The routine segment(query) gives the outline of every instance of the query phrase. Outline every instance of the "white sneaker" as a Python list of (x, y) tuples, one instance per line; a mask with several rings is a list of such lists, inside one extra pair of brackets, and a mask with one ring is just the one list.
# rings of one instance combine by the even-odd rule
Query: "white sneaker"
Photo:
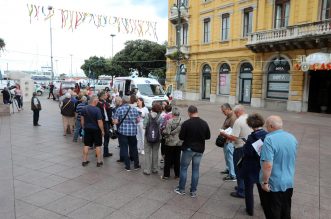
[(145, 154), (143, 149), (141, 152), (142, 156), (143, 155)]

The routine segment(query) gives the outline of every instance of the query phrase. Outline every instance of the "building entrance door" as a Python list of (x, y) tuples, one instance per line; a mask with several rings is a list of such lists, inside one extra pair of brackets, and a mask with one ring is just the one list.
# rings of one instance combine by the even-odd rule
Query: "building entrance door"
[(310, 76), (309, 89), (308, 110), (310, 112), (327, 113), (331, 114), (331, 72), (329, 71), (321, 70), (323, 71), (309, 71)]
[(243, 63), (240, 69), (239, 84), (239, 96), (238, 94), (239, 103), (241, 103), (250, 104), (251, 102), (252, 81), (252, 74), (253, 68), (251, 64), (249, 63)]
[(210, 75), (204, 75), (203, 78), (203, 92), (202, 99), (210, 99), (211, 87), (211, 79)]

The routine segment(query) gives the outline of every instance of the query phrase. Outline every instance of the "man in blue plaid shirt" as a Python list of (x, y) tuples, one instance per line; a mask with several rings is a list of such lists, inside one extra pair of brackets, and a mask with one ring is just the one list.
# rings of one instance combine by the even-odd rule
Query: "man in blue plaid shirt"
[[(128, 149), (130, 150), (130, 154), (134, 161), (134, 169), (137, 170), (141, 168), (139, 164), (139, 160), (137, 146), (137, 137), (136, 139), (137, 131), (137, 126), (139, 115), (138, 110), (134, 107), (130, 107), (127, 100), (123, 99), (123, 104), (118, 108), (113, 116), (113, 123), (117, 125), (118, 137), (119, 142), (120, 146), (120, 157), (124, 159), (125, 167), (126, 170), (129, 171), (131, 170)], [(124, 121), (121, 123), (122, 119)]]

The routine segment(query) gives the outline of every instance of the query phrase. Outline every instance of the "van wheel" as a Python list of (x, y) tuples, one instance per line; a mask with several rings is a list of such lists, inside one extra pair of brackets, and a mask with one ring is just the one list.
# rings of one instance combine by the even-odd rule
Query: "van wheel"
[(42, 95), (42, 91), (37, 91), (37, 95), (40, 96)]

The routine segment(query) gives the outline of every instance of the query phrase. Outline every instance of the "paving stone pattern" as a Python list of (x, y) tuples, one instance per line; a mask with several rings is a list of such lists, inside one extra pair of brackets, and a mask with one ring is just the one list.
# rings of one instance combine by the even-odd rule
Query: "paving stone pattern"
[[(244, 200), (233, 198), (229, 196), (235, 186), (234, 182), (223, 182), (221, 172), (225, 166), (223, 151), (214, 145), (215, 138), (224, 118), (217, 105), (206, 102), (186, 102), (182, 105), (193, 104), (197, 105), (202, 118), (208, 122), (212, 131), (212, 139), (207, 142), (206, 150), (201, 163), (198, 191), (198, 197), (193, 199), (188, 196), (178, 196), (173, 191), (178, 182), (174, 178), (167, 181), (160, 180), (161, 169), (158, 175), (144, 176), (141, 171), (125, 172), (123, 165), (116, 162), (118, 156), (117, 141), (110, 141), (113, 157), (104, 159), (104, 167), (97, 168), (94, 153), (90, 152), (89, 158), (91, 162), (87, 167), (81, 167), (82, 147), (82, 142), (74, 143), (71, 136), (63, 137), (61, 118), (57, 102), (41, 98), (43, 109), (40, 114), (40, 127), (32, 127), (32, 114), (27, 104), (23, 111), (6, 117), (0, 117), (0, 218), (39, 219), (77, 218), (81, 219), (124, 218), (194, 218), (198, 219), (217, 218), (252, 218), (245, 215)], [(281, 115), (284, 119), (285, 129), (293, 133), (300, 142), (298, 152), (292, 212), (292, 218), (331, 218), (331, 145), (330, 141), (331, 131), (331, 115), (307, 113), (273, 112), (268, 110), (248, 108), (248, 112), (258, 112), (265, 116), (273, 114)], [(264, 218), (260, 205), (256, 189), (255, 190), (255, 218)], [(186, 108), (182, 108), (182, 117), (187, 119)], [(189, 190), (190, 177), (189, 173), (187, 191)], [(144, 156), (139, 156), (142, 165)]]

